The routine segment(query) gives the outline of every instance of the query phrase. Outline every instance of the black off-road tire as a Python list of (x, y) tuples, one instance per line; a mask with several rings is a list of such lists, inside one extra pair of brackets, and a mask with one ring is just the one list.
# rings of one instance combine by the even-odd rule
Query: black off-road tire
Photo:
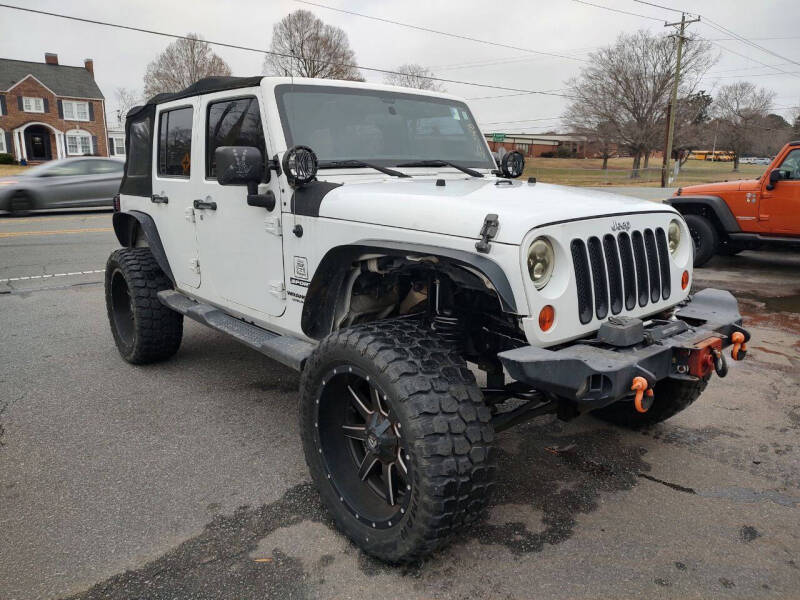
[(695, 249), (693, 266), (698, 268), (706, 263), (718, 252), (720, 243), (718, 233), (714, 225), (707, 219), (701, 215), (691, 214), (686, 214), (685, 218)]
[(682, 381), (670, 379), (663, 379), (654, 386), (654, 401), (652, 406), (646, 413), (640, 413), (636, 410), (632, 401), (620, 401), (593, 412), (595, 416), (605, 421), (628, 428), (636, 429), (656, 424), (666, 420), (688, 407), (702, 394), (708, 383), (709, 378), (703, 378), (696, 381)]
[(121, 357), (133, 364), (145, 364), (164, 360), (176, 354), (182, 340), (183, 316), (163, 305), (157, 297), (159, 291), (174, 288), (157, 263), (148, 247), (124, 248), (112, 252), (107, 262), (105, 276), (105, 293), (108, 316), (112, 333)]
[[(460, 355), (422, 322), (410, 318), (372, 323), (338, 331), (324, 339), (307, 362), (301, 378), (300, 426), (306, 460), (323, 502), (341, 530), (368, 554), (390, 563), (406, 563), (416, 561), (445, 545), (455, 533), (482, 517), (493, 490), (495, 469), (492, 448), (494, 432), (490, 424), (491, 416), (473, 375)], [(361, 372), (383, 396), (402, 433), (403, 454), (409, 462), (407, 507), (396, 521), (389, 520), (375, 526), (371, 519), (357, 513), (347, 499), (348, 492), (345, 477), (337, 478), (336, 471), (346, 460), (333, 464), (323, 450), (324, 423), (318, 422), (318, 415), (325, 417), (327, 403), (337, 403), (328, 393), (332, 387), (331, 378), (349, 369)]]

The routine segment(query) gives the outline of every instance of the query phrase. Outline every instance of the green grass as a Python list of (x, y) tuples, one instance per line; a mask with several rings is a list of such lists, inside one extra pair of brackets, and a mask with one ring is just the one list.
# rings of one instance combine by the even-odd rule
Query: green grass
[[(533, 176), (543, 182), (579, 186), (659, 186), (661, 178), (660, 161), (652, 160), (648, 169), (640, 169), (640, 178), (631, 178), (632, 159), (628, 158), (609, 159), (607, 169), (601, 169), (602, 159), (576, 159), (534, 158), (527, 162), (523, 177)], [(732, 170), (733, 163), (710, 162), (690, 160), (683, 167), (673, 186), (678, 186), (741, 179), (750, 179), (759, 177), (767, 167), (759, 165), (740, 165), (738, 173)]]

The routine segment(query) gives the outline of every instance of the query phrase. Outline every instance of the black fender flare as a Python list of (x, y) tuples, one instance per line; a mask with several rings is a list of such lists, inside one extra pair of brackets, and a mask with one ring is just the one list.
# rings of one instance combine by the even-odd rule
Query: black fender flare
[(687, 208), (700, 206), (713, 213), (722, 229), (721, 233), (739, 233), (741, 229), (736, 219), (728, 205), (721, 197), (713, 195), (695, 195), (691, 196), (674, 196), (665, 200), (664, 203), (673, 207), (683, 214), (688, 214)]
[(150, 249), (159, 266), (171, 281), (175, 284), (175, 280), (156, 225), (151, 216), (143, 212), (133, 210), (124, 212), (114, 212), (112, 219), (114, 231), (121, 246), (130, 247), (135, 243), (134, 233), (138, 227), (143, 233)]
[(368, 239), (332, 248), (325, 255), (317, 268), (311, 281), (305, 298), (301, 320), (301, 328), (306, 335), (319, 339), (332, 331), (335, 303), (341, 292), (346, 279), (347, 269), (359, 256), (373, 253), (398, 256), (430, 256), (445, 259), (450, 263), (460, 267), (467, 267), (482, 274), (492, 285), (497, 293), (501, 308), (504, 312), (517, 314), (517, 307), (512, 288), (507, 276), (499, 264), (487, 257), (466, 251), (431, 245)]

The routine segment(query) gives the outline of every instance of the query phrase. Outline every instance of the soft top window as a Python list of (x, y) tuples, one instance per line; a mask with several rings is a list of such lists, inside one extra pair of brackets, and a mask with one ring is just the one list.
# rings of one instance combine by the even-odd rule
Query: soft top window
[(128, 149), (125, 166), (125, 172), (120, 189), (120, 193), (129, 195), (148, 196), (152, 195), (152, 183), (151, 179), (152, 167), (152, 147), (153, 125), (155, 113), (155, 105), (147, 105), (126, 120), (126, 135), (128, 142)]

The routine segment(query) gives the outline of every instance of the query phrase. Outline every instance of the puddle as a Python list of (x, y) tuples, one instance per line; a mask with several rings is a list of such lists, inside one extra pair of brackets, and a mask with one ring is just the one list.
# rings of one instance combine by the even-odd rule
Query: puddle
[(800, 293), (796, 293), (791, 295), (781, 296), (763, 296), (747, 293), (739, 293), (735, 294), (738, 299), (748, 301), (754, 301), (764, 305), (765, 309), (770, 312), (779, 312), (796, 313), (800, 314)]

